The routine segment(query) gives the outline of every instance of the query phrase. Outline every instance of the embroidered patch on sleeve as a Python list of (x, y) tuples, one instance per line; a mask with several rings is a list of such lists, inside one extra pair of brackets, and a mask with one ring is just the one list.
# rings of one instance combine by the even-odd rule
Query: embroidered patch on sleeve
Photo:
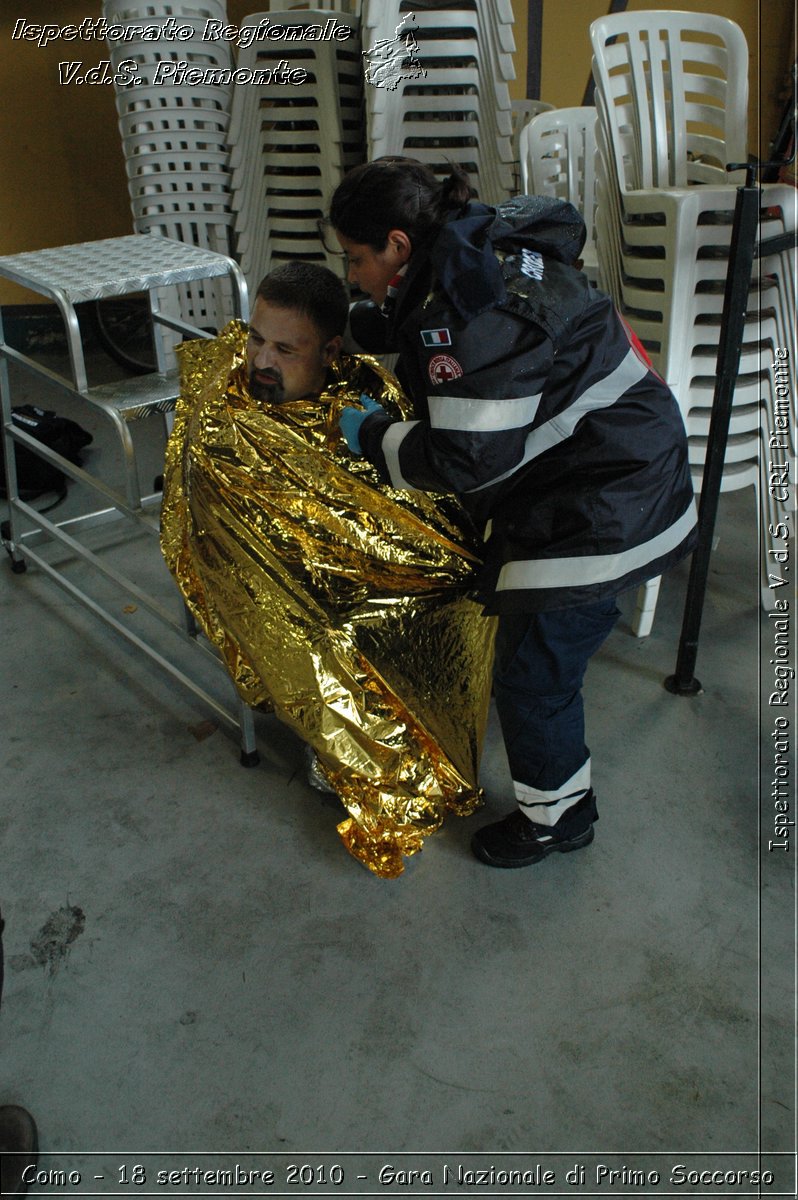
[(464, 374), (463, 369), (457, 360), (448, 355), (440, 354), (430, 359), (428, 366), (428, 372), (431, 381), (435, 386), (460, 377)]
[(451, 338), (450, 331), (446, 328), (437, 329), (421, 330), (421, 337), (424, 345), (428, 347), (451, 345)]

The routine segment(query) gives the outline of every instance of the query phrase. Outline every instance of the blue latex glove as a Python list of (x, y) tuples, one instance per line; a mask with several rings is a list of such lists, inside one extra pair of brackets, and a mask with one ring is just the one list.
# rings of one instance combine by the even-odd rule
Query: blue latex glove
[(342, 434), (351, 452), (358, 455), (362, 455), (362, 451), (359, 438), (360, 428), (366, 417), (375, 411), (385, 412), (381, 405), (364, 393), (360, 397), (360, 402), (363, 406), (362, 410), (349, 405), (342, 409), (339, 420), (339, 426)]

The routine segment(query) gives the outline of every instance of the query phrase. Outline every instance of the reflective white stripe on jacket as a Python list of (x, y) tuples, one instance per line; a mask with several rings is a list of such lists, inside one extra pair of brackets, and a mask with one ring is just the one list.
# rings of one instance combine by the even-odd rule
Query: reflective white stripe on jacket
[[(571, 266), (543, 254), (536, 278), (524, 271), (522, 250), (535, 230), (518, 229), (516, 247), (499, 208), (495, 223), (501, 234), (500, 265), (506, 293), (497, 302), (473, 316), (465, 316), (447, 295), (445, 267), (429, 290), (429, 272), (411, 270), (394, 314), (393, 347), (400, 350), (400, 373), (416, 405), (419, 420), (395, 423), (376, 413), (361, 427), (361, 445), (396, 487), (458, 492), (480, 526), (488, 529), (481, 594), (489, 611), (516, 611), (567, 606), (621, 591), (659, 574), (693, 547), (695, 508), (683, 422), (673, 395), (636, 349), (610, 301)], [(447, 344), (427, 346), (421, 330), (447, 331)]]

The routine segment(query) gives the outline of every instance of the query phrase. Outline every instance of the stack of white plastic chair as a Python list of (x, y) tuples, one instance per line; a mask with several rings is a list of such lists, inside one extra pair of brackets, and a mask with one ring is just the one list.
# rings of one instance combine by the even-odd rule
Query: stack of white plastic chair
[(551, 112), (555, 106), (542, 100), (528, 98), (511, 101), (511, 110), (512, 132), (514, 167), (514, 189), (516, 193), (522, 191), (520, 159), (520, 137), (523, 127), (535, 116), (543, 112)]
[[(232, 61), (230, 43), (205, 37), (208, 20), (227, 24), (225, 0), (171, 0), (167, 3), (138, 0), (105, 0), (102, 13), (112, 30), (108, 40), (111, 63), (118, 78), (115, 82), (116, 99), (135, 233), (154, 233), (224, 254), (230, 254), (233, 217), (229, 167), (228, 128), (232, 88), (229, 77)], [(202, 328), (216, 329), (228, 319), (233, 307), (227, 282), (204, 281), (178, 287), (179, 298), (161, 298), (166, 307), (180, 306), (174, 314)], [(199, 81), (186, 73), (198, 69), (206, 73), (227, 71), (227, 77)]]
[(544, 195), (568, 201), (583, 215), (586, 228), (586, 240), (582, 255), (582, 269), (594, 283), (598, 275), (597, 251), (595, 241), (595, 205), (596, 109), (591, 106), (545, 110), (534, 116), (521, 128), (519, 150), (522, 191), (527, 194)]
[(359, 17), (361, 12), (361, 0), (314, 0), (311, 6), (308, 0), (270, 0), (270, 9), (286, 11), (311, 7), (318, 11), (326, 10), (330, 12), (335, 11)]
[[(727, 173), (726, 164), (747, 161), (748, 50), (743, 33), (732, 21), (713, 15), (665, 11), (621, 14), (596, 20), (591, 26), (598, 143), (596, 228), (600, 284), (613, 298), (675, 394), (685, 420), (695, 486), (700, 491), (713, 398), (722, 311), (737, 190), (745, 172)], [(769, 387), (769, 360), (761, 353), (764, 338), (789, 347), (794, 341), (794, 290), (790, 288), (788, 254), (768, 257), (752, 278), (723, 476), (723, 491), (752, 484), (758, 488), (762, 518), (770, 512), (767, 481), (760, 476), (765, 393)], [(795, 229), (795, 192), (780, 185), (767, 185), (762, 191), (761, 239)], [(639, 637), (651, 630), (659, 580), (642, 590), (635, 623)], [(763, 604), (772, 599), (765, 583), (763, 556)]]
[(447, 174), (453, 162), (465, 168), (480, 200), (495, 204), (514, 193), (513, 119), (508, 83), (515, 75), (512, 57), (514, 49), (512, 0), (477, 5), (449, 0), (363, 0), (363, 52), (367, 75), (366, 102), (369, 159), (390, 155), (407, 156), (426, 163), (438, 176)]
[[(293, 9), (251, 14), (243, 21), (242, 31), (266, 21), (272, 26), (287, 26), (293, 31), (290, 40), (257, 39), (240, 50), (237, 68), (253, 72), (252, 81), (235, 89), (230, 128), (232, 183), (235, 213), (236, 255), (251, 289), (256, 288), (264, 274), (281, 262), (295, 260), (318, 262), (344, 277), (344, 260), (325, 236), (323, 221), (330, 195), (348, 170), (365, 159), (365, 143), (359, 17), (339, 9)], [(283, 61), (305, 78), (285, 85), (276, 74)], [(319, 38), (317, 28), (328, 29), (330, 20), (347, 36)]]

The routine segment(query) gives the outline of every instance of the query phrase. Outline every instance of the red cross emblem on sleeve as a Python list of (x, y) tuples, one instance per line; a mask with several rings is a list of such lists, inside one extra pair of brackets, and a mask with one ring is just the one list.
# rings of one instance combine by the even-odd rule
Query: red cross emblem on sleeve
[(431, 358), (428, 365), (428, 371), (431, 382), (436, 385), (445, 383), (462, 376), (464, 372), (460, 364), (449, 355), (439, 354)]

